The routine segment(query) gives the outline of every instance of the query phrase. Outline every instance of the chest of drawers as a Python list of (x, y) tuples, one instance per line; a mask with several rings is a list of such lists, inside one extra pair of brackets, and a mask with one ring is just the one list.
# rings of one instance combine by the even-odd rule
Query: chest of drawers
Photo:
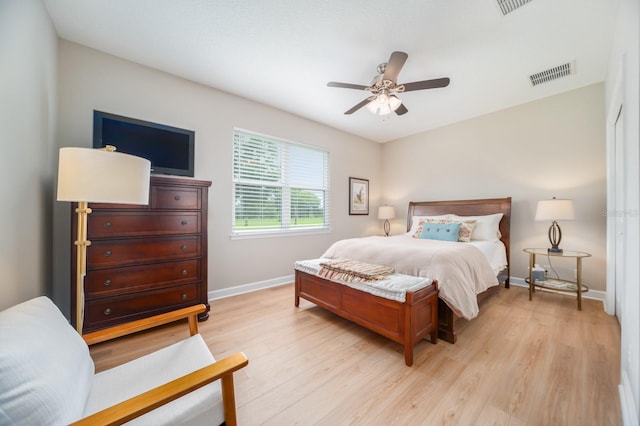
[[(84, 283), (84, 316), (83, 331), (87, 332), (196, 304), (203, 303), (209, 308), (208, 300), (207, 261), (207, 223), (208, 189), (212, 182), (169, 177), (152, 176), (150, 182), (150, 198), (148, 206), (116, 204), (89, 204), (92, 212), (88, 217), (87, 233), (91, 244), (87, 249), (87, 273)], [(72, 209), (72, 236), (77, 235), (75, 204)], [(75, 279), (71, 284), (72, 311), (75, 312)], [(75, 245), (72, 244), (72, 270), (75, 270)], [(208, 316), (208, 311), (198, 318), (204, 321)]]

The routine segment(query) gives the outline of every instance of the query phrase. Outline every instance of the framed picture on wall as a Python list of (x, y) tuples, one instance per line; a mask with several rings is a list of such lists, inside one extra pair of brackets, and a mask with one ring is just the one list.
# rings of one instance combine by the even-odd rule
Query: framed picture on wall
[(349, 179), (349, 215), (369, 215), (369, 180), (351, 177)]

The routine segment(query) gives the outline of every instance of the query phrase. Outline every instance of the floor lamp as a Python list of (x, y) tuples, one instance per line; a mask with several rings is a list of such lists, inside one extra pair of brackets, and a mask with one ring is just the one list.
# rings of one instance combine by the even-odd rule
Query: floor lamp
[(114, 147), (98, 149), (66, 147), (59, 150), (57, 201), (77, 202), (77, 239), (75, 243), (77, 256), (76, 269), (76, 307), (75, 318), (77, 333), (82, 334), (84, 311), (84, 278), (86, 274), (86, 264), (87, 248), (91, 243), (87, 238), (87, 215), (91, 213), (88, 202), (131, 204), (148, 204), (149, 194), (150, 162), (143, 158), (116, 152)]

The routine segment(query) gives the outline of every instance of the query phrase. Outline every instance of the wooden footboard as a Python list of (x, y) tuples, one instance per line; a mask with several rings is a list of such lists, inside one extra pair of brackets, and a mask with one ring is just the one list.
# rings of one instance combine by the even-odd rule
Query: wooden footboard
[(413, 362), (413, 348), (417, 342), (429, 335), (432, 343), (437, 343), (438, 335), (438, 285), (436, 281), (431, 285), (414, 292), (408, 292), (404, 303), (383, 298), (303, 272), (295, 270), (295, 304), (297, 308), (301, 297), (327, 310), (356, 323), (396, 342), (403, 346), (406, 366), (411, 366)]

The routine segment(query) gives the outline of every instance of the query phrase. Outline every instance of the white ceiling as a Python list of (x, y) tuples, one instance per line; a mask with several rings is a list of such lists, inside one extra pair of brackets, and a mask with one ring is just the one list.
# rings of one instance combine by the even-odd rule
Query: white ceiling
[[(138, 0), (44, 0), (60, 37), (81, 44), (310, 119), (375, 141), (384, 142), (602, 81), (605, 77), (617, 0), (534, 0), (504, 17), (495, 0)], [(367, 92), (325, 86), (330, 81), (368, 85), (375, 74), (377, 65), (387, 61), (393, 50), (407, 51), (409, 57), (398, 78), (400, 83), (450, 76), (451, 84), (446, 88), (410, 92), (399, 95), (410, 112), (402, 116), (378, 117), (364, 108), (351, 115), (342, 114), (367, 96)], [(527, 76), (570, 61), (575, 61), (576, 74), (533, 87)]]

